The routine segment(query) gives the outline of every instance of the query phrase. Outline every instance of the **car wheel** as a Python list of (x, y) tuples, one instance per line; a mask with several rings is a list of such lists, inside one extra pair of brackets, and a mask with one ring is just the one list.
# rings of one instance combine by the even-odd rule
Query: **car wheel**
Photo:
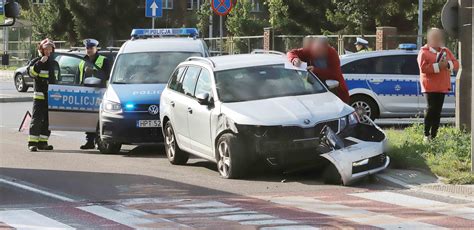
[(116, 154), (120, 152), (122, 145), (123, 144), (107, 141), (105, 141), (99, 138), (98, 139), (97, 143), (98, 145), (98, 150), (103, 154)]
[(244, 175), (246, 170), (245, 166), (246, 160), (251, 161), (245, 158), (245, 148), (242, 142), (233, 134), (228, 133), (222, 135), (219, 139), (217, 145), (216, 152), (217, 150), (216, 158), (218, 165), (218, 170), (220, 174), (223, 178), (230, 179), (235, 179), (242, 178)]
[(362, 122), (367, 122), (366, 116), (370, 118), (371, 120), (375, 120), (379, 115), (379, 109), (375, 101), (371, 98), (367, 96), (360, 95), (356, 95), (352, 97), (351, 98), (351, 104), (350, 104), (355, 110), (359, 116)]
[(189, 158), (189, 154), (188, 153), (181, 150), (178, 145), (176, 139), (173, 127), (172, 128), (171, 122), (167, 122), (165, 126), (164, 138), (165, 140), (165, 150), (167, 157), (171, 164), (176, 165), (182, 165), (186, 164)]
[(18, 73), (20, 74), (16, 74), (14, 80), (15, 87), (18, 92), (26, 92), (28, 90), (28, 86), (26, 85), (25, 80), (22, 74)]

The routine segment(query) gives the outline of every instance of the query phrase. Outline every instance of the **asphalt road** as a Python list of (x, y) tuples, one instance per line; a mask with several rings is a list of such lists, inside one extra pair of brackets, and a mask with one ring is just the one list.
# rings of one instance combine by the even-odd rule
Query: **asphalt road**
[(227, 180), (219, 178), (215, 164), (193, 157), (186, 166), (172, 166), (168, 162), (161, 146), (149, 146), (145, 147), (125, 146), (123, 151), (116, 155), (103, 155), (95, 151), (80, 151), (79, 146), (84, 142), (84, 134), (71, 132), (53, 132), (50, 142), (56, 149), (52, 151), (30, 153), (26, 147), (27, 134), (18, 132), (18, 127), (25, 112), (31, 107), (31, 103), (0, 103), (0, 228), (54, 228), (67, 229), (71, 228), (108, 229), (150, 228), (167, 229), (307, 229), (352, 227), (357, 228), (467, 228), (474, 226), (474, 204), (468, 201), (391, 187), (374, 179), (365, 180), (351, 187), (322, 184), (319, 173), (313, 170), (289, 173), (282, 173), (259, 165), (253, 169), (252, 176), (244, 180)]

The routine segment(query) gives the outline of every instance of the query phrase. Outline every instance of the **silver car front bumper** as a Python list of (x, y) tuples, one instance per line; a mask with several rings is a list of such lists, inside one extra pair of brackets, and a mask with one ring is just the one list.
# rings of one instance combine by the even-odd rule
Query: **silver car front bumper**
[[(387, 168), (390, 162), (390, 158), (385, 155), (388, 146), (388, 142), (386, 138), (378, 142), (365, 141), (352, 137), (348, 137), (345, 139), (356, 143), (341, 149), (331, 151), (321, 155), (323, 157), (330, 161), (337, 169), (341, 177), (343, 184), (346, 185), (350, 184), (355, 181), (364, 177), (381, 171)], [(384, 132), (372, 122), (372, 125), (377, 128), (380, 132)]]

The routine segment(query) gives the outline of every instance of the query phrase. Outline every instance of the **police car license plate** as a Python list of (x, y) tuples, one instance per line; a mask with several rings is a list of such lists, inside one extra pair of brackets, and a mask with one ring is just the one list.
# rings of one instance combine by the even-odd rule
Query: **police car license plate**
[(159, 120), (138, 120), (137, 123), (137, 127), (140, 128), (151, 128), (160, 127), (161, 125), (161, 121)]

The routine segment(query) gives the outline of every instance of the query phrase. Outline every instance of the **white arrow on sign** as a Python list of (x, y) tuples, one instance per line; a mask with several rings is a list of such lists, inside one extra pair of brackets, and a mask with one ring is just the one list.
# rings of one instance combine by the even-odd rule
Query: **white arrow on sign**
[(154, 0), (150, 7), (152, 10), (152, 16), (155, 17), (156, 16), (156, 12), (157, 8), (159, 8), (155, 1)]

